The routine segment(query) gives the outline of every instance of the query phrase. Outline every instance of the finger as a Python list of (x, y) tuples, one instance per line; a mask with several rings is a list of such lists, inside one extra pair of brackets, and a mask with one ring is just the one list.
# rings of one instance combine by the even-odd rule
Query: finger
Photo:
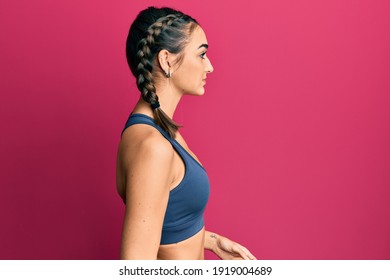
[(246, 256), (245, 259), (250, 260), (256, 260), (256, 257), (252, 254), (250, 252), (247, 248), (241, 245), (240, 245), (241, 247), (240, 248), (245, 255)]
[(246, 247), (242, 247), (242, 249), (246, 254), (250, 260), (257, 260), (257, 259)]
[(240, 255), (244, 260), (249, 260), (249, 257), (248, 257), (246, 252), (244, 250), (245, 248), (244, 247), (240, 245), (237, 245), (233, 247), (234, 251)]

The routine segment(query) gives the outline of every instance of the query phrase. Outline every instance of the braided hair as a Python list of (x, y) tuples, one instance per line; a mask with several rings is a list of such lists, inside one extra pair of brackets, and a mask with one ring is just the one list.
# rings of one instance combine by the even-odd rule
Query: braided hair
[(130, 28), (126, 43), (126, 56), (131, 71), (137, 81), (137, 86), (144, 101), (148, 102), (151, 106), (153, 113), (155, 123), (161, 127), (173, 138), (179, 127), (160, 107), (159, 101), (153, 79), (154, 61), (158, 53), (162, 50), (166, 50), (174, 54), (179, 54), (177, 63), (181, 62), (182, 56), (179, 55), (185, 47), (192, 32), (198, 25), (197, 21), (191, 17), (179, 11), (168, 8), (160, 8), (150, 7), (140, 12)]

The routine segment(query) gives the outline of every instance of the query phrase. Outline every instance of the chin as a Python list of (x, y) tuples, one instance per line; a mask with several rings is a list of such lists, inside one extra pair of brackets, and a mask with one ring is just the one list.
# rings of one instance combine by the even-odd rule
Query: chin
[(192, 91), (187, 93), (187, 95), (196, 96), (203, 96), (205, 93), (205, 91), (203, 87), (202, 89), (200, 89), (197, 91)]
[(201, 96), (205, 94), (205, 90), (204, 86), (201, 86), (201, 87), (198, 92), (198, 96), (199, 95)]
[(197, 94), (200, 96), (203, 96), (205, 94), (205, 90), (203, 90)]

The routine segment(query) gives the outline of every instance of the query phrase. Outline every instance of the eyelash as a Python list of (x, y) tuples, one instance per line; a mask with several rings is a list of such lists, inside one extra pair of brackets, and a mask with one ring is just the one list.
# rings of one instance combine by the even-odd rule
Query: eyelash
[(204, 53), (200, 54), (200, 57), (203, 59), (205, 59), (206, 52), (202, 52)]

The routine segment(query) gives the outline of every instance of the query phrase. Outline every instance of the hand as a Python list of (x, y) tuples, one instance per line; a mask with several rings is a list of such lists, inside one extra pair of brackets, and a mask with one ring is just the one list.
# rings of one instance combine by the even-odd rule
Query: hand
[(210, 238), (214, 238), (216, 239), (215, 246), (213, 250), (216, 255), (223, 260), (256, 260), (256, 257), (252, 255), (248, 249), (241, 245), (225, 237), (216, 235), (217, 234), (211, 234)]

